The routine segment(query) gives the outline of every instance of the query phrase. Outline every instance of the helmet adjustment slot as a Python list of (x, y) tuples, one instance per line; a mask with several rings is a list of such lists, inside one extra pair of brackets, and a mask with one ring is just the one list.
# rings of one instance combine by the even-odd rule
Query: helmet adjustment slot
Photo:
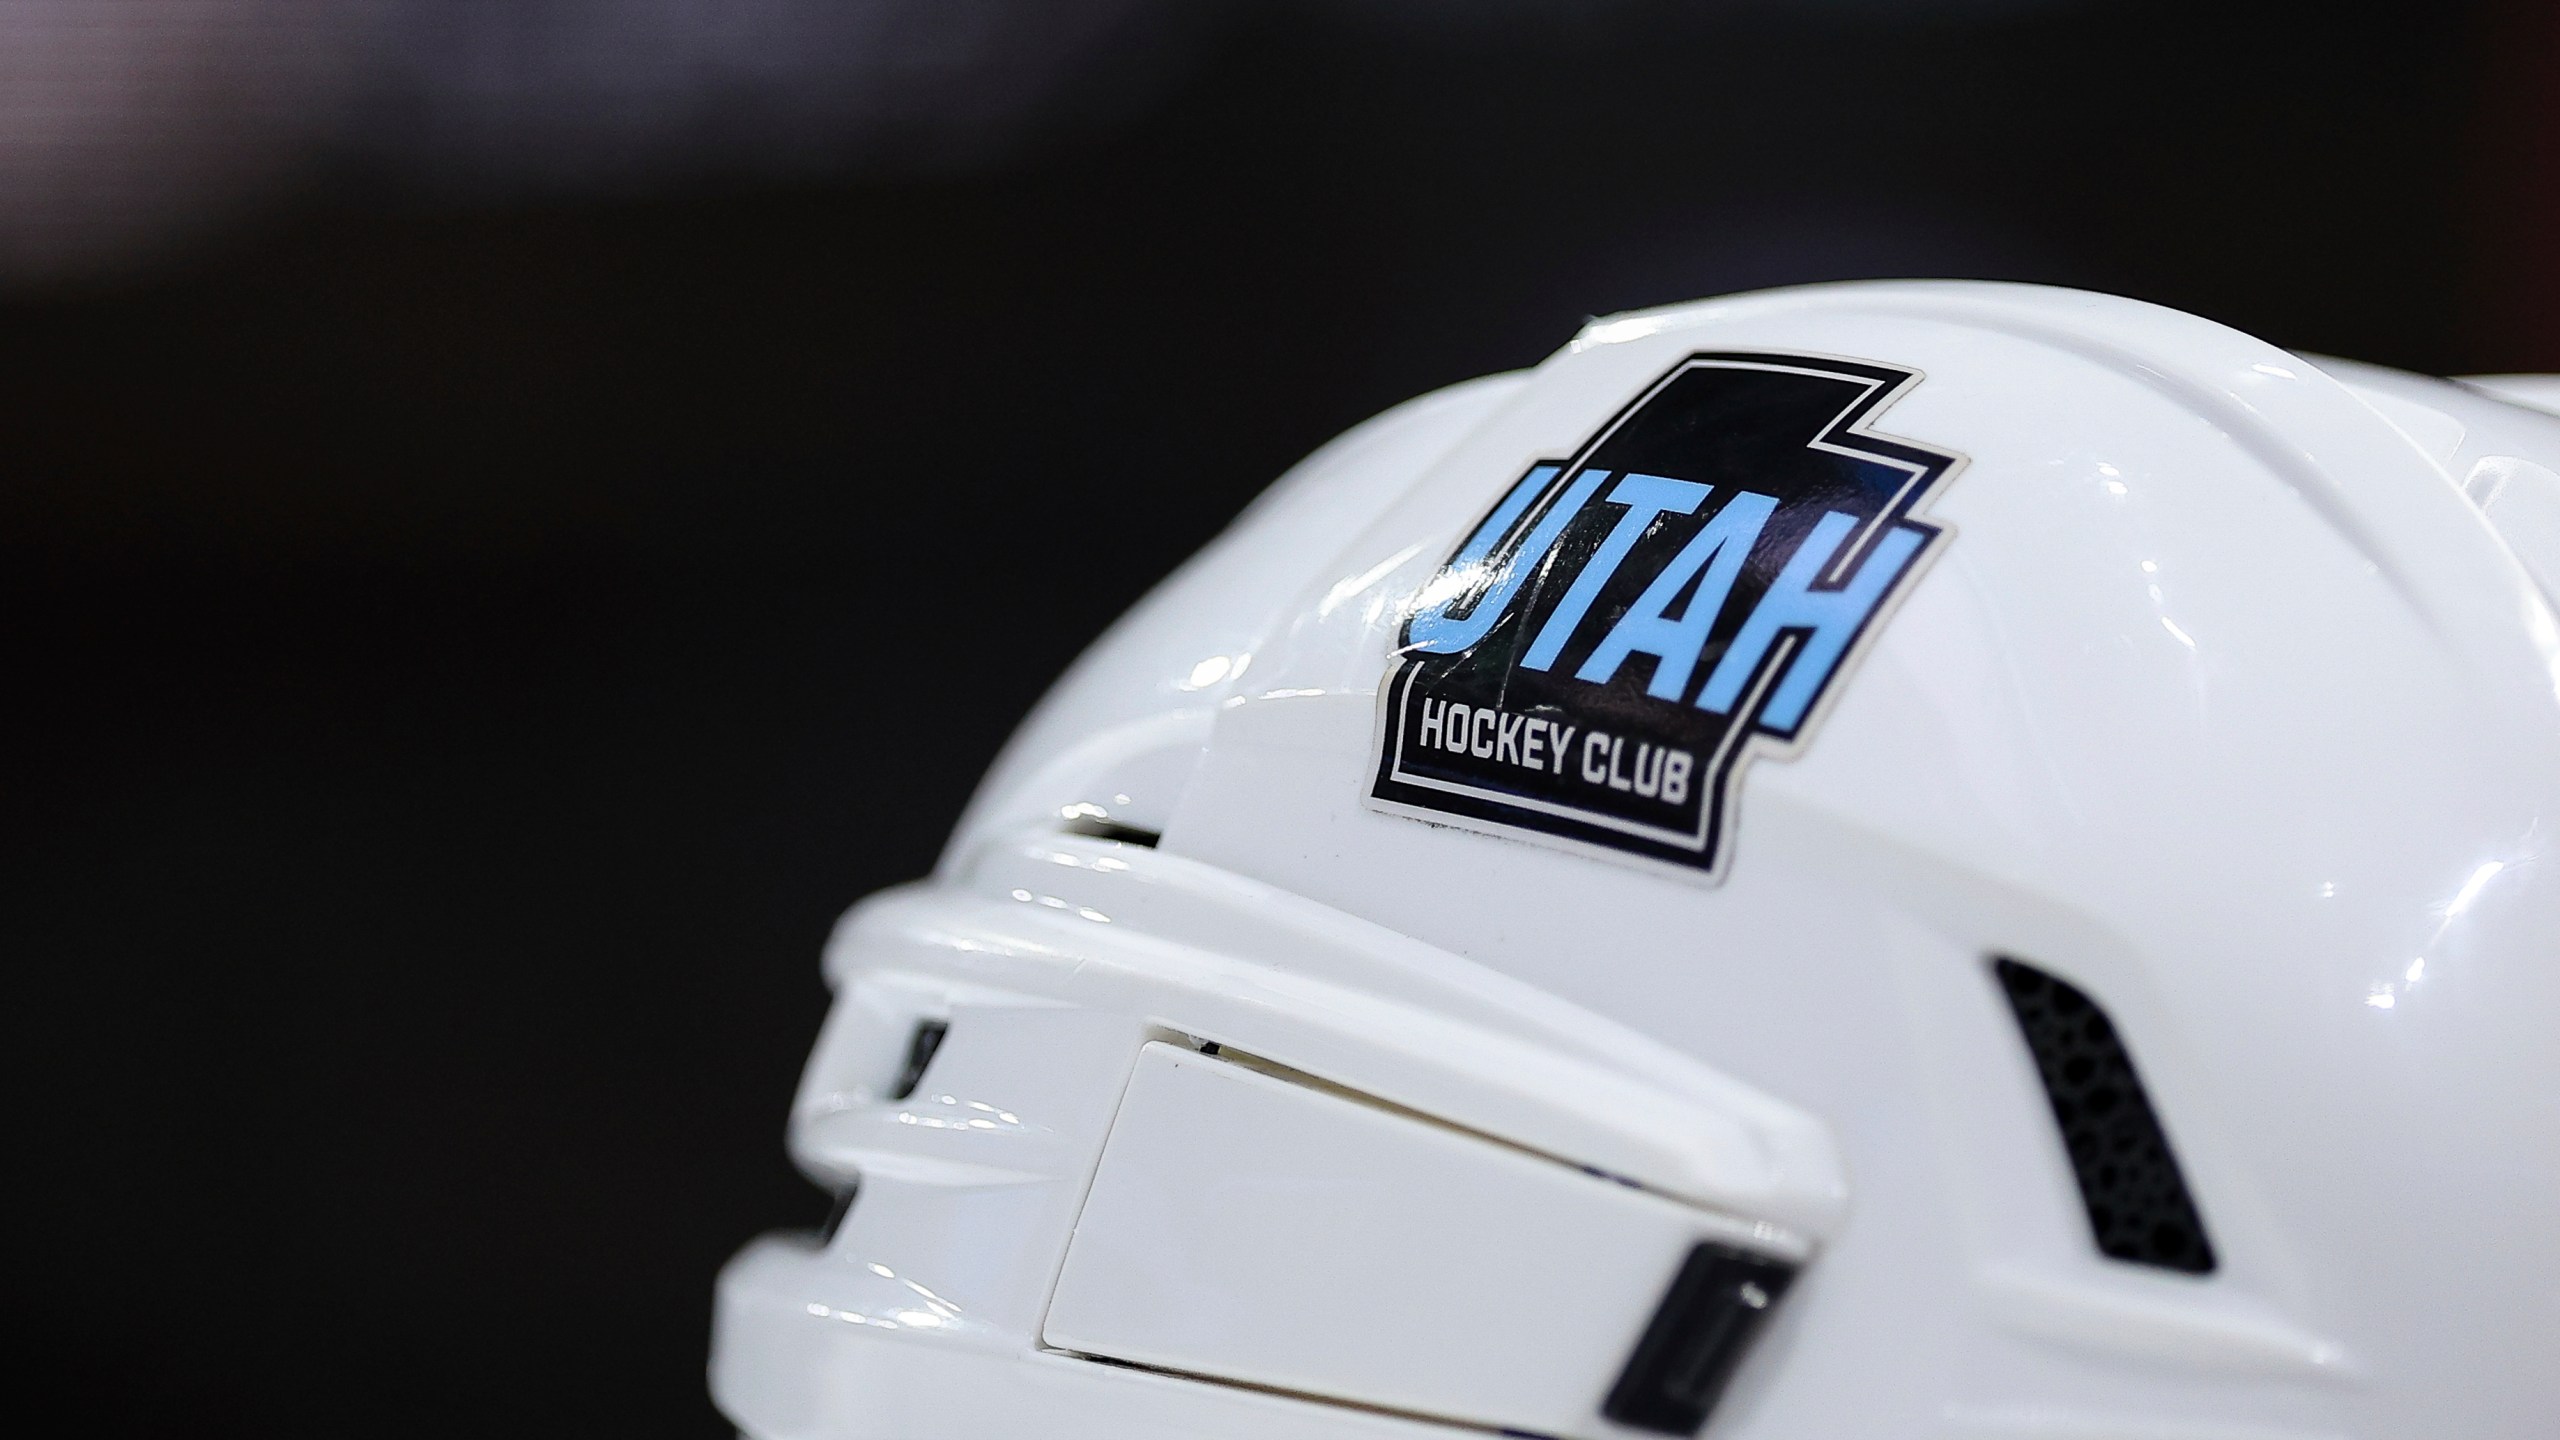
[(1690, 1250), (1603, 1407), (1605, 1417), (1620, 1424), (1657, 1434), (1694, 1435), (1704, 1424), (1746, 1351), (1795, 1275), (1795, 1267), (1769, 1255), (1704, 1240)]

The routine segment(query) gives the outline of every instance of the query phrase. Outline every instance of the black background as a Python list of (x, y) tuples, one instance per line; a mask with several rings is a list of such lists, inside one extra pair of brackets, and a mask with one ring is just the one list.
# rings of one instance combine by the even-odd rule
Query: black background
[(1238, 6), (1136, 112), (943, 177), (688, 185), (606, 201), (434, 202), (346, 169), (190, 254), (111, 282), (0, 299), (0, 597), (7, 703), (6, 928), (15, 1402), (93, 1434), (722, 1434), (700, 1383), (713, 1270), (755, 1231), (822, 1211), (780, 1150), (787, 1095), (823, 1008), (816, 947), (850, 899), (921, 872), (1007, 729), (1086, 640), (1296, 456), (1363, 415), (1428, 387), (1534, 361), (1592, 313), (1765, 284), (1861, 275), (1970, 274), (2082, 284), (2180, 305), (2290, 344), (2437, 371), (2560, 367), (2549, 293), (2551, 192), (2536, 7), (2014, 3), (1919, 17), (1839, 0), (1809, 7), (1525, 9), (1459, 36)]

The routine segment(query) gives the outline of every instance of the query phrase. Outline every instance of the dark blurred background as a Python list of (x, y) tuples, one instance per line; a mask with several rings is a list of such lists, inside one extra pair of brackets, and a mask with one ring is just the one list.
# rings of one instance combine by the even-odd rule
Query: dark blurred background
[(1419, 390), (1539, 359), (1590, 314), (1772, 284), (1889, 274), (2006, 277), (2096, 287), (2192, 309), (2285, 343), (2438, 372), (2560, 368), (2560, 29), (2550, 5), (1864, 0), (1713, 5), (1153, 0), (6, 0), (0, 25), (0, 674), (6, 674), (5, 1043), (13, 1084), (12, 1358), (75, 1427), (90, 1434), (722, 1434), (700, 1382), (713, 1270), (749, 1234), (823, 1209), (780, 1149), (786, 1099), (825, 1002), (815, 955), (832, 916), (865, 891), (920, 874), (1010, 724), (1087, 640), (1290, 461), (1341, 428)]

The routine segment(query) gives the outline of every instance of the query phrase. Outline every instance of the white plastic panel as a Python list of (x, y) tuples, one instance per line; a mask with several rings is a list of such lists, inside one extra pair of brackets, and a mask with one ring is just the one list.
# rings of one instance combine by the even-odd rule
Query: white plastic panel
[(1046, 1343), (1062, 1349), (1422, 1414), (1562, 1436), (1627, 1434), (1599, 1418), (1599, 1407), (1682, 1259), (1699, 1238), (1748, 1239), (1751, 1232), (1702, 1211), (1444, 1126), (1161, 1042), (1144, 1050), (1079, 1220), (1043, 1330)]
[(2560, 472), (2518, 456), (2492, 455), (2477, 461), (2466, 481), (2466, 490), (2546, 596), (2560, 604)]
[(2509, 402), (2560, 415), (2560, 375), (2539, 374), (2460, 376), (2461, 383)]

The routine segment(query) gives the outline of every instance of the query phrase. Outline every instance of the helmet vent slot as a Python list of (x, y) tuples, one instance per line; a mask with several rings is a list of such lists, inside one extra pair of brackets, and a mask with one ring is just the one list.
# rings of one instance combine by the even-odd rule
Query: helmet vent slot
[(2071, 1163), (2098, 1249), (2112, 1259), (2193, 1274), (2211, 1273), (2217, 1266), (2199, 1211), (2128, 1051), (2106, 1013), (2088, 994), (2055, 975), (2015, 960), (1999, 957), (1993, 966), (2033, 1058)]
[(1120, 823), (1099, 816), (1077, 815), (1067, 819), (1061, 827), (1066, 833), (1151, 848), (1157, 847), (1161, 838), (1159, 832)]
[(858, 1185), (849, 1185), (831, 1192), (829, 1208), (819, 1229), (819, 1243), (823, 1246), (832, 1244), (845, 1221), (851, 1213), (858, 1191)]
[(1623, 1426), (1660, 1434), (1688, 1437), (1699, 1432), (1773, 1305), (1794, 1278), (1795, 1267), (1770, 1257), (1710, 1241), (1697, 1244), (1684, 1261), (1625, 1369), (1604, 1402), (1602, 1414)]
[(883, 1098), (889, 1101), (904, 1101), (913, 1095), (948, 1031), (948, 1022), (937, 1019), (927, 1019), (918, 1022), (911, 1033), (907, 1050), (899, 1075)]

